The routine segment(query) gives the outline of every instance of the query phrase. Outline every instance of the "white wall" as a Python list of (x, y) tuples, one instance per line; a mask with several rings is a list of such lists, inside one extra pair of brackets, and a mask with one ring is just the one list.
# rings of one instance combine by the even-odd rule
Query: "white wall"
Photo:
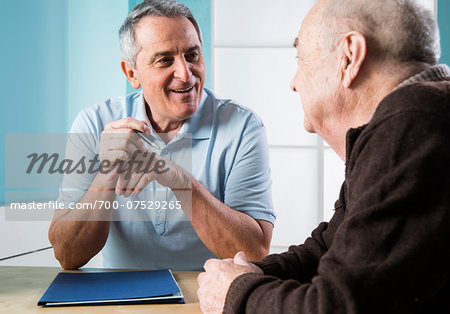
[[(47, 237), (50, 221), (10, 221), (5, 220), (5, 208), (0, 206), (0, 259), (2, 258), (51, 246)], [(10, 259), (4, 261), (0, 261), (0, 266), (59, 266), (58, 262), (54, 257), (52, 249), (42, 251)], [(102, 257), (100, 253), (88, 263), (85, 267), (102, 267)]]
[[(439, 0), (417, 0), (421, 3), (434, 13), (435, 16), (437, 16), (437, 1)], [(445, 0), (440, 0), (443, 1), (447, 1)]]

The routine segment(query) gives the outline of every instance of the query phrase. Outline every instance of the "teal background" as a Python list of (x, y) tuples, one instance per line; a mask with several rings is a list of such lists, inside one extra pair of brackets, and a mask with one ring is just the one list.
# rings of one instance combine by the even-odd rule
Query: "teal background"
[[(206, 69), (205, 74), (205, 87), (211, 90), (212, 80), (212, 32), (211, 34), (212, 28), (211, 26), (212, 20), (211, 16), (212, 12), (211, 0), (177, 0), (187, 6), (191, 11), (199, 24), (202, 32), (203, 47), (203, 51), (205, 62)], [(143, 2), (143, 0), (128, 0), (129, 11), (138, 4)], [(127, 81), (127, 92), (129, 93), (134, 90)]]
[(5, 133), (36, 132), (60, 132), (66, 130), (66, 111), (65, 100), (66, 86), (64, 82), (67, 73), (66, 62), (66, 47), (65, 42), (66, 30), (65, 15), (60, 13), (66, 12), (67, 2), (58, 0), (43, 0), (39, 1), (27, 1), (19, 4), (15, 1), (1, 1), (0, 8), (0, 20), (2, 32), (2, 47), (0, 51), (2, 64), (0, 87), (1, 102), (0, 147), (0, 203), (4, 203), (5, 171)]
[[(76, 114), (83, 108), (111, 97), (126, 94), (126, 88), (120, 68), (120, 53), (118, 39), (118, 30), (127, 13), (128, 7), (128, 0), (24, 0), (22, 1), (0, 1), (0, 27), (2, 31), (2, 37), (0, 54), (3, 68), (0, 72), (1, 121), (0, 126), (0, 204), (5, 202), (5, 154), (9, 148), (5, 146), (5, 136), (9, 133), (63, 133), (68, 131)], [(18, 142), (13, 145), (27, 145)]]
[(125, 78), (120, 67), (121, 56), (120, 49), (118, 31), (127, 13), (127, 0), (63, 0), (68, 2), (67, 19), (67, 65), (68, 69), (67, 82), (67, 101), (66, 124), (69, 128), (79, 111), (86, 107), (112, 97), (125, 95), (126, 91), (124, 84)]
[(438, 18), (438, 23), (440, 31), (441, 39), (441, 45), (442, 53), (440, 63), (444, 63), (450, 66), (450, 0), (438, 0), (438, 8), (437, 12)]

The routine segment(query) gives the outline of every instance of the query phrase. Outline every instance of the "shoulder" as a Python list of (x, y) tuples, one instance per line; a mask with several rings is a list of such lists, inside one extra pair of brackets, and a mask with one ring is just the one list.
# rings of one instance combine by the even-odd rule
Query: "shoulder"
[(450, 118), (450, 81), (443, 81), (433, 82), (422, 82), (408, 85), (393, 91), (381, 102), (374, 115), (373, 120), (374, 123), (380, 122), (386, 119), (394, 117), (397, 115), (405, 115), (416, 116), (417, 114), (421, 115), (425, 118), (427, 116), (435, 116), (447, 120)]
[(128, 116), (132, 116), (136, 109), (136, 107), (142, 96), (141, 92), (135, 92), (125, 96), (110, 98), (102, 102), (87, 107), (79, 112), (74, 121), (71, 129), (71, 133), (77, 132), (100, 133), (104, 130), (106, 124), (111, 122)]

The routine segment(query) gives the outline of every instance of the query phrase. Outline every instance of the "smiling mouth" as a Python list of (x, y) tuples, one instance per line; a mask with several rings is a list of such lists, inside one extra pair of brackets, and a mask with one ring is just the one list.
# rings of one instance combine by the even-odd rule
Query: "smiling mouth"
[(191, 87), (186, 89), (181, 89), (171, 90), (172, 92), (179, 93), (186, 93), (190, 92), (193, 88), (194, 86)]

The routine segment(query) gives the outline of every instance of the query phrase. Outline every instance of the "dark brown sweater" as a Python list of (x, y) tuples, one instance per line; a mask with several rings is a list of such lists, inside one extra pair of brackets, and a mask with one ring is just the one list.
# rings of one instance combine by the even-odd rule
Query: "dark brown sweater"
[(268, 256), (256, 264), (263, 269), (265, 275), (245, 274), (234, 280), (227, 294), (224, 313), (233, 313), (390, 313), (450, 313), (450, 83), (447, 79), (440, 82), (415, 83), (395, 90), (380, 103), (370, 123), (360, 128), (350, 130), (347, 134), (346, 178), (337, 202), (334, 215), (329, 223), (321, 223), (303, 245), (290, 247), (288, 252)]

